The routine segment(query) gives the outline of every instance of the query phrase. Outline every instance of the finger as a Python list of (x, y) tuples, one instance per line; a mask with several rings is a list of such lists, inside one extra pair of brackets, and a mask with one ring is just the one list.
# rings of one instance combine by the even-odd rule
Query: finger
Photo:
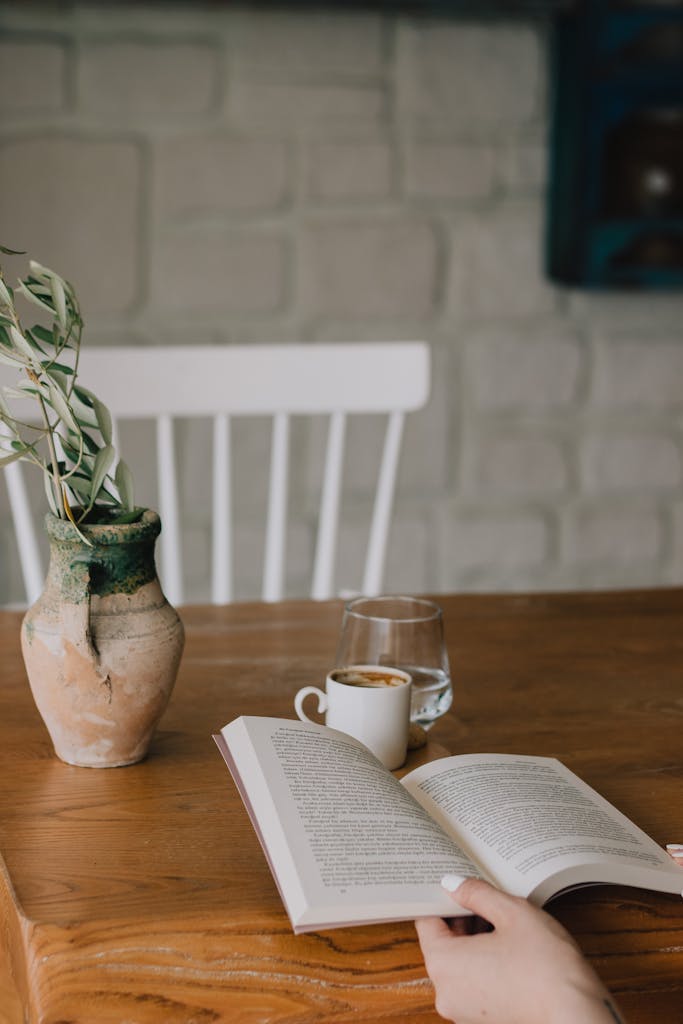
[(415, 920), (415, 926), (423, 952), (426, 947), (430, 948), (435, 944), (450, 936), (451, 932), (447, 922), (438, 917), (426, 917)]
[(441, 882), (448, 890), (456, 903), (496, 926), (503, 923), (510, 912), (518, 903), (517, 899), (502, 892), (484, 880), (476, 878), (466, 878), (454, 889), (453, 884), (456, 880), (456, 875), (451, 878), (447, 876)]

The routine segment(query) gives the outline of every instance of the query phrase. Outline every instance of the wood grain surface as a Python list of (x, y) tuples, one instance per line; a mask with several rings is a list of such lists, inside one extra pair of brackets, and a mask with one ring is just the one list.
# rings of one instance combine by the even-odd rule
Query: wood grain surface
[[(293, 936), (261, 849), (211, 735), (238, 714), (292, 715), (292, 696), (301, 685), (320, 684), (332, 663), (341, 616), (340, 602), (184, 608), (187, 645), (175, 691), (147, 761), (124, 769), (84, 769), (57, 761), (30, 694), (19, 652), (19, 614), (0, 612), (0, 1023), (5, 1024), (201, 1024), (217, 1021), (271, 1024), (438, 1022), (411, 922)], [(683, 841), (683, 590), (579, 595), (441, 596), (454, 683), (454, 709), (432, 729), (427, 753), (493, 751), (557, 756), (660, 842)], [(683, 1023), (683, 899), (618, 887), (598, 887), (563, 896), (548, 908), (569, 928), (617, 998), (630, 1024)]]

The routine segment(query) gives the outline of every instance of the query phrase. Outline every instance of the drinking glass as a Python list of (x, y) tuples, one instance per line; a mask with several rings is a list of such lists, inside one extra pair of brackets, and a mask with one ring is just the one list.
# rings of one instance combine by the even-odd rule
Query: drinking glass
[(443, 637), (443, 620), (441, 608), (429, 600), (407, 596), (357, 597), (346, 604), (343, 619), (336, 660), (337, 667), (361, 664), (387, 665), (406, 670), (412, 677), (411, 721), (427, 729), (449, 709), (453, 699), (448, 658)]

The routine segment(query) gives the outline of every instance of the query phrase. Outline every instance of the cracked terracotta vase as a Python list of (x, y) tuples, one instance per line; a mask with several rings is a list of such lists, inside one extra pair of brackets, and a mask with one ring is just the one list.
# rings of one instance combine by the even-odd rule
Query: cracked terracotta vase
[(50, 541), (50, 563), (44, 591), (24, 617), (21, 630), (22, 650), (34, 700), (49, 732), (58, 758), (70, 764), (88, 767), (112, 767), (133, 764), (146, 756), (155, 727), (164, 712), (172, 691), (185, 639), (181, 621), (162, 593), (155, 569), (154, 544), (162, 526), (156, 513), (147, 509), (138, 523), (82, 526), (92, 546), (85, 544), (70, 522), (48, 515), (45, 520)]

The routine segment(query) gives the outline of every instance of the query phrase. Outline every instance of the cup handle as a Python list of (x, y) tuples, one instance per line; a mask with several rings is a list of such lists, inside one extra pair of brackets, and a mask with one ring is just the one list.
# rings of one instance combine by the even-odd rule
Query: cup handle
[(317, 712), (321, 714), (327, 711), (327, 696), (323, 691), (316, 687), (312, 686), (306, 686), (298, 691), (294, 699), (294, 705), (297, 716), (300, 720), (317, 724), (304, 713), (303, 708), (303, 702), (308, 695), (316, 694), (318, 698)]

